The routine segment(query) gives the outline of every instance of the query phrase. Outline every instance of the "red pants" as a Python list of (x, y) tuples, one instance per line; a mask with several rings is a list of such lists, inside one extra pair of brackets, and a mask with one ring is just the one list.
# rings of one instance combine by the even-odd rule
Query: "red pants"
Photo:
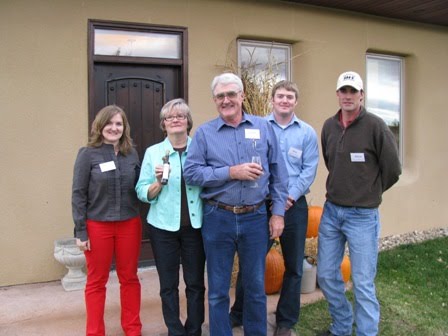
[(105, 335), (104, 313), (106, 294), (106, 284), (108, 280), (112, 259), (115, 254), (116, 269), (120, 285), (121, 317), (121, 325), (127, 336), (134, 336), (141, 335), (142, 326), (140, 318), (141, 288), (137, 272), (142, 230), (140, 216), (125, 221), (103, 222), (87, 220), (87, 229), (89, 237), (91, 251), (85, 251), (87, 270), (87, 281), (85, 291), (85, 296), (87, 316), (86, 335), (90, 336)]

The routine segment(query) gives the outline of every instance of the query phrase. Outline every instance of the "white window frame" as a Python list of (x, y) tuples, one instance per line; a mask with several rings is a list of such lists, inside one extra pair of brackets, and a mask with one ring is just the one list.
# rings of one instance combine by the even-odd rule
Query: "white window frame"
[[(400, 56), (396, 56), (373, 53), (366, 53), (366, 78), (365, 89), (366, 87), (365, 99), (366, 109), (370, 112), (380, 116), (387, 124), (388, 122), (382, 113), (376, 113), (375, 108), (372, 103), (372, 96), (378, 95), (382, 89), (385, 90), (385, 86), (381, 87), (375, 88), (373, 82), (374, 78), (377, 74), (373, 75), (369, 69), (369, 60), (384, 61), (389, 61), (398, 62), (399, 79), (398, 87), (395, 85), (393, 90), (387, 90), (382, 92), (392, 92), (398, 90), (398, 97), (394, 97), (399, 99), (398, 106), (398, 137), (397, 137), (400, 159), (403, 164), (404, 141), (403, 143), (404, 133), (404, 129), (403, 125), (404, 117), (404, 66), (404, 58)], [(393, 127), (390, 124), (389, 127)], [(380, 82), (379, 86), (381, 86)]]

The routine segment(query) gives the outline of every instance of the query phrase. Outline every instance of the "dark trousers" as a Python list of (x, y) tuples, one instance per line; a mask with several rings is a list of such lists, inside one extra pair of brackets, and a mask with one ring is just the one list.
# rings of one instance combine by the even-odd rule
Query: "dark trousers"
[[(165, 323), (168, 329), (168, 336), (193, 336), (201, 335), (201, 328), (204, 321), (204, 299), (205, 291), (204, 280), (205, 256), (202, 239), (201, 230), (190, 227), (181, 227), (178, 231), (174, 232), (158, 229), (151, 225), (150, 226), (151, 243), (156, 263), (160, 284), (160, 293), (162, 304), (162, 310)], [(179, 297), (179, 271), (182, 263), (183, 276), (186, 287), (187, 311), (187, 317), (184, 326), (180, 320)]]
[[(300, 302), (301, 282), (303, 271), (303, 264), (305, 243), (308, 218), (308, 208), (306, 199), (303, 195), (285, 214), (285, 227), (280, 239), (281, 247), (285, 265), (285, 272), (281, 292), (276, 311), (276, 322), (278, 327), (292, 328), (298, 322), (300, 311)], [(231, 309), (230, 316), (231, 320), (237, 324), (241, 324), (243, 312), (244, 299), (244, 292), (241, 285), (240, 276), (239, 272), (236, 285), (235, 302)], [(272, 244), (270, 241), (267, 250), (268, 252)]]

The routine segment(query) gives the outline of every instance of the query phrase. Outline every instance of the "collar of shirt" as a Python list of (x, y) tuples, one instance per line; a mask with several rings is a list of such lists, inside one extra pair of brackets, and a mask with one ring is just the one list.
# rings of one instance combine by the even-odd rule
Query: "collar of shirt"
[[(239, 125), (240, 125), (247, 122), (253, 125), (253, 121), (251, 119), (251, 115), (250, 115), (245, 112), (243, 112), (242, 120), (241, 121)], [(228, 124), (219, 116), (217, 119), (217, 128), (218, 132), (222, 127), (226, 126), (229, 127), (234, 127)]]
[(359, 110), (359, 111), (348, 120), (345, 121), (345, 125), (342, 117), (342, 112), (340, 109), (338, 112), (338, 119), (340, 124), (345, 128), (346, 128), (352, 124), (359, 116), (361, 113), (362, 109)]
[[(167, 136), (162, 143), (163, 143), (163, 151), (169, 150), (170, 156), (175, 153), (177, 153), (174, 149), (171, 143), (168, 138)], [(186, 154), (188, 152), (188, 148), (191, 142), (191, 139), (189, 135), (187, 138), (187, 145), (185, 151)]]
[(267, 120), (274, 123), (279, 127), (285, 129), (292, 125), (292, 124), (296, 124), (300, 127), (301, 126), (300, 121), (300, 120), (294, 113), (292, 118), (290, 121), (287, 125), (282, 125), (278, 123), (275, 119), (273, 111), (272, 113), (265, 117)]

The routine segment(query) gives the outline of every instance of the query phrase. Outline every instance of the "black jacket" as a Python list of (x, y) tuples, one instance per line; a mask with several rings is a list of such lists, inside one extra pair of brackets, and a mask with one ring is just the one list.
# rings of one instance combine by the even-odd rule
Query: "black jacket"
[[(72, 192), (72, 212), (75, 225), (75, 237), (87, 241), (86, 220), (90, 219), (100, 221), (117, 221), (129, 219), (139, 215), (139, 203), (134, 189), (139, 176), (140, 164), (137, 152), (133, 149), (127, 156), (121, 154), (115, 155), (113, 145), (105, 144), (99, 147), (84, 147), (79, 150), (74, 169)], [(103, 164), (109, 162), (109, 168), (115, 166), (115, 169), (108, 170)]]

